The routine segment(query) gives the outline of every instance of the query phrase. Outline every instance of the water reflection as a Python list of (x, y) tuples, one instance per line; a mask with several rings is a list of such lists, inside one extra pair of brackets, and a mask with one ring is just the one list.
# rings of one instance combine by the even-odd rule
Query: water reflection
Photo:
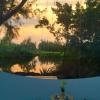
[[(55, 93), (57, 94), (52, 95), (50, 100), (75, 100), (75, 97), (67, 91), (66, 90), (65, 85), (67, 85), (68, 83), (68, 81), (62, 80), (61, 82), (60, 89), (60, 93)], [(87, 100), (85, 97), (81, 100)], [(66, 83), (67, 81), (67, 84)]]
[[(62, 80), (61, 83), (60, 89), (60, 93), (56, 93), (56, 94), (51, 96), (51, 100), (75, 100), (74, 96), (69, 93), (68, 94), (68, 90), (67, 92), (65, 86), (66, 85), (66, 81), (64, 80)], [(88, 100), (85, 98), (81, 99), (84, 100)], [(67, 81), (67, 83), (68, 83), (68, 82)]]
[(47, 57), (49, 56), (44, 57), (40, 56), (35, 56), (37, 57), (33, 57), (33, 59), (28, 61), (29, 62), (22, 63), (18, 62), (18, 63), (13, 62), (13, 59), (12, 61), (13, 63), (8, 62), (4, 62), (6, 63), (6, 67), (2, 64), (0, 64), (1, 68), (0, 66), (0, 71), (4, 71), (20, 75), (29, 76), (57, 76), (59, 78), (78, 78), (87, 77), (96, 76), (100, 75), (100, 70), (98, 66), (94, 66), (93, 64), (90, 65), (86, 65), (88, 64), (84, 62), (84, 63), (80, 61), (70, 60), (69, 62), (67, 59), (63, 59), (60, 57), (61, 58), (53, 57)]
[(0, 68), (0, 73), (2, 70), (2, 68)]
[(26, 75), (24, 74), (29, 75), (48, 75), (50, 73), (54, 73), (52, 72), (56, 70), (56, 64), (53, 62), (49, 62), (43, 63), (40, 61), (38, 56), (35, 57), (35, 58), (30, 61), (26, 64), (16, 64), (12, 66), (11, 67), (10, 69), (12, 73), (21, 74)]
[(58, 93), (52, 96), (51, 95), (51, 100), (74, 100), (74, 97), (67, 93), (66, 95), (65, 86), (66, 85), (65, 81), (62, 81), (61, 83), (60, 90), (60, 94), (58, 94)]

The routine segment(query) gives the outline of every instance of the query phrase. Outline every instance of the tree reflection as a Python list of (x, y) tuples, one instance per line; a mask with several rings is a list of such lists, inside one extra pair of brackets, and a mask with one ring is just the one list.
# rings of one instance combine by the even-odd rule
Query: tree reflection
[[(0, 63), (1, 68), (2, 66), (2, 71), (13, 73), (18, 75), (29, 76), (55, 76), (59, 79), (66, 78), (81, 78), (88, 77), (99, 76), (100, 74), (100, 69), (98, 65), (94, 65), (96, 64), (94, 62), (88, 63), (86, 59), (86, 62), (85, 59), (76, 60), (74, 59), (70, 60), (65, 58), (66, 59), (60, 60), (63, 58), (55, 57), (54, 58), (47, 56), (49, 57), (42, 57), (42, 56), (40, 57), (36, 56), (33, 60), (26, 62), (21, 63), (23, 62), (21, 61), (17, 62), (16, 59), (13, 63), (13, 60), (9, 60), (8, 59), (6, 63), (4, 60), (4, 64), (2, 60)], [(13, 65), (15, 65), (18, 64), (21, 70), (17, 70), (17, 72), (15, 67), (15, 71), (12, 71), (11, 68), (15, 66)], [(9, 62), (11, 61), (11, 63)]]
[(22, 68), (24, 72), (28, 73), (35, 67), (36, 61), (35, 60), (31, 61), (31, 62), (27, 64), (21, 65), (21, 69)]
[(72, 60), (64, 59), (60, 65), (58, 65), (58, 67), (56, 68), (58, 68), (57, 72), (58, 78), (77, 78), (90, 77), (100, 75), (99, 70), (97, 72), (98, 66), (94, 66), (93, 63), (89, 64), (87, 64), (84, 60), (84, 62), (80, 60)]
[(67, 93), (66, 95), (65, 87), (66, 83), (63, 79), (63, 81), (61, 81), (60, 92), (60, 94), (57, 94), (53, 96), (51, 96), (51, 100), (75, 100), (73, 99), (75, 98)]

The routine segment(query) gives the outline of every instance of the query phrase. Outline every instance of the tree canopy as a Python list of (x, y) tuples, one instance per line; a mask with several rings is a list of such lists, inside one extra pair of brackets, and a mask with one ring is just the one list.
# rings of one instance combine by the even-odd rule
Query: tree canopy
[(29, 13), (33, 13), (32, 10), (32, 6), (36, 0), (0, 0), (0, 26), (3, 25), (7, 28), (7, 34), (13, 38), (13, 37), (17, 37), (18, 33), (18, 30), (21, 23), (19, 23), (13, 24), (13, 21), (17, 22), (20, 18), (20, 17), (24, 16), (23, 17), (29, 18)]
[[(56, 2), (56, 7), (52, 8), (52, 12), (53, 11), (55, 15), (56, 13), (57, 18), (55, 22), (51, 24), (48, 19), (44, 18), (43, 18), (39, 21), (39, 25), (43, 27), (44, 26), (46, 26), (49, 31), (54, 34), (55, 37), (61, 37), (61, 36), (65, 38), (67, 41), (68, 43), (68, 39), (70, 42), (70, 37), (74, 36), (78, 38), (80, 40), (78, 41), (82, 40), (81, 42), (84, 42), (85, 40), (92, 41), (94, 37), (94, 35), (96, 36), (98, 32), (99, 34), (100, 24), (100, 12), (99, 10), (100, 6), (100, 2), (99, 2), (96, 0), (86, 0), (85, 4), (83, 4), (87, 7), (82, 6), (78, 1), (76, 4), (76, 5), (75, 9), (72, 9), (72, 5), (71, 5), (67, 3), (62, 4), (58, 2)], [(58, 29), (54, 27), (57, 25), (56, 24), (60, 26)]]
[[(72, 46), (77, 49), (79, 49), (79, 53), (80, 51), (85, 52), (93, 50), (91, 51), (94, 51), (90, 54), (93, 54), (93, 52), (100, 48), (98, 44), (100, 44), (100, 2), (96, 0), (86, 0), (84, 4), (85, 6), (85, 7), (78, 2), (77, 2), (74, 10), (72, 7), (73, 6), (67, 3), (62, 4), (58, 2), (56, 2), (56, 7), (52, 8), (52, 10), (56, 16), (57, 18), (54, 23), (50, 23), (48, 19), (49, 18), (43, 18), (39, 21), (39, 25), (36, 26), (39, 26), (46, 27), (58, 40), (64, 38), (66, 43), (65, 48), (65, 52), (68, 51), (68, 47)], [(96, 50), (93, 49), (94, 45), (96, 48)]]
[[(35, 2), (35, 0), (29, 0), (31, 1), (25, 0), (0, 0), (0, 25), (1, 25), (6, 21), (13, 16), (18, 13), (25, 15), (26, 15), (29, 10), (29, 9), (33, 2)], [(24, 6), (26, 7), (23, 7)]]

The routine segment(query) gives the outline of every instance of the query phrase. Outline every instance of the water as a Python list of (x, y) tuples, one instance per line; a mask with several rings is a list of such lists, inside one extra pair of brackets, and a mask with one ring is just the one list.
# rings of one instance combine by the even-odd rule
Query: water
[[(62, 80), (50, 80), (31, 78), (23, 77), (6, 73), (1, 72), (0, 75), (0, 100), (51, 100), (51, 96), (53, 96), (61, 94), (60, 86), (61, 87)], [(69, 79), (63, 80), (66, 82), (65, 87), (65, 94), (68, 95), (73, 96), (74, 98), (74, 100), (100, 100), (100, 77), (96, 77), (94, 78), (75, 79)]]
[[(40, 78), (41, 75), (43, 79), (44, 78), (47, 78), (49, 76), (51, 76), (51, 78), (56, 78), (53, 76), (57, 76), (55, 77), (60, 79), (63, 78), (69, 79), (70, 78), (83, 78), (88, 77), (99, 76), (100, 74), (100, 68), (91, 64), (90, 65), (83, 63), (85, 64), (82, 64), (78, 61), (69, 61), (66, 59), (62, 60), (64, 59), (60, 57), (52, 57), (44, 56), (46, 57), (40, 56), (36, 56), (34, 57), (30, 60), (23, 62), (24, 61), (19, 61), (15, 59), (16, 60), (11, 60), (7, 59), (3, 61), (1, 59), (0, 66), (0, 71), (8, 72), (19, 75), (28, 76), (34, 76)], [(44, 75), (45, 77), (43, 77)]]
[[(55, 100), (50, 98), (55, 98), (55, 96), (56, 96), (60, 97), (62, 93), (61, 88), (61, 84), (63, 80), (60, 78), (67, 78), (63, 81), (67, 83), (63, 86), (64, 90), (64, 95), (69, 97), (70, 98), (71, 96), (71, 99), (67, 99), (70, 100), (100, 100), (100, 94), (99, 96), (100, 90), (100, 77), (98, 77), (100, 72), (98, 67), (90, 65), (86, 66), (86, 63), (81, 65), (81, 63), (76, 61), (69, 61), (66, 59), (61, 58), (57, 57), (44, 57), (36, 56), (29, 60), (25, 61), (25, 60), (8, 59), (4, 60), (0, 60), (0, 100)], [(3, 72), (8, 72), (12, 74), (5, 73)], [(26, 76), (24, 77), (22, 77), (18, 75)]]

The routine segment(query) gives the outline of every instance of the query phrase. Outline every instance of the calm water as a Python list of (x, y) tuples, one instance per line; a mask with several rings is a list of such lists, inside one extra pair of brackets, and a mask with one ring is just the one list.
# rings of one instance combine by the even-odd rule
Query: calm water
[[(98, 70), (100, 69), (92, 64), (88, 65), (85, 63), (81, 65), (81, 63), (76, 61), (69, 61), (65, 59), (57, 57), (42, 57), (36, 56), (32, 58), (34, 59), (28, 60), (30, 61), (12, 59), (0, 60), (0, 100), (57, 100), (53, 98), (59, 98), (65, 96), (66, 98), (70, 98), (67, 100), (100, 100), (100, 77), (92, 77), (95, 76), (99, 76), (100, 71)], [(57, 80), (59, 77), (59, 79), (63, 78), (67, 78), (63, 81), (64, 80)], [(26, 77), (22, 77), (17, 75), (28, 76)], [(6, 72), (12, 73), (14, 74), (3, 73)], [(62, 82), (66, 82), (65, 83), (64, 85), (62, 85)], [(64, 90), (64, 92), (62, 92), (63, 88)], [(79, 78), (81, 79), (76, 79)], [(65, 99), (60, 99), (63, 100)]]
[[(23, 77), (6, 73), (0, 72), (0, 100), (52, 100), (51, 97), (57, 95), (59, 96), (61, 93), (61, 86), (62, 80), (49, 80), (41, 79), (31, 78)], [(65, 93), (66, 97), (68, 95), (75, 98), (70, 100), (100, 100), (100, 77), (94, 77), (96, 78), (91, 78), (75, 79), (68, 79), (64, 80), (66, 84), (64, 85)]]
[(99, 76), (100, 74), (100, 68), (95, 66), (92, 63), (91, 65), (85, 64), (85, 62), (81, 65), (82, 64), (78, 61), (69, 61), (65, 59), (63, 61), (63, 58), (55, 57), (42, 57), (37, 56), (33, 57), (33, 59), (25, 62), (16, 60), (7, 59), (3, 61), (4, 60), (1, 60), (0, 65), (0, 71), (8, 72), (19, 75), (28, 76), (38, 76), (40, 78), (39, 76), (45, 76), (46, 79), (48, 77), (46, 76), (51, 76), (52, 79), (52, 76), (56, 76), (58, 78), (81, 78), (86, 77)]

